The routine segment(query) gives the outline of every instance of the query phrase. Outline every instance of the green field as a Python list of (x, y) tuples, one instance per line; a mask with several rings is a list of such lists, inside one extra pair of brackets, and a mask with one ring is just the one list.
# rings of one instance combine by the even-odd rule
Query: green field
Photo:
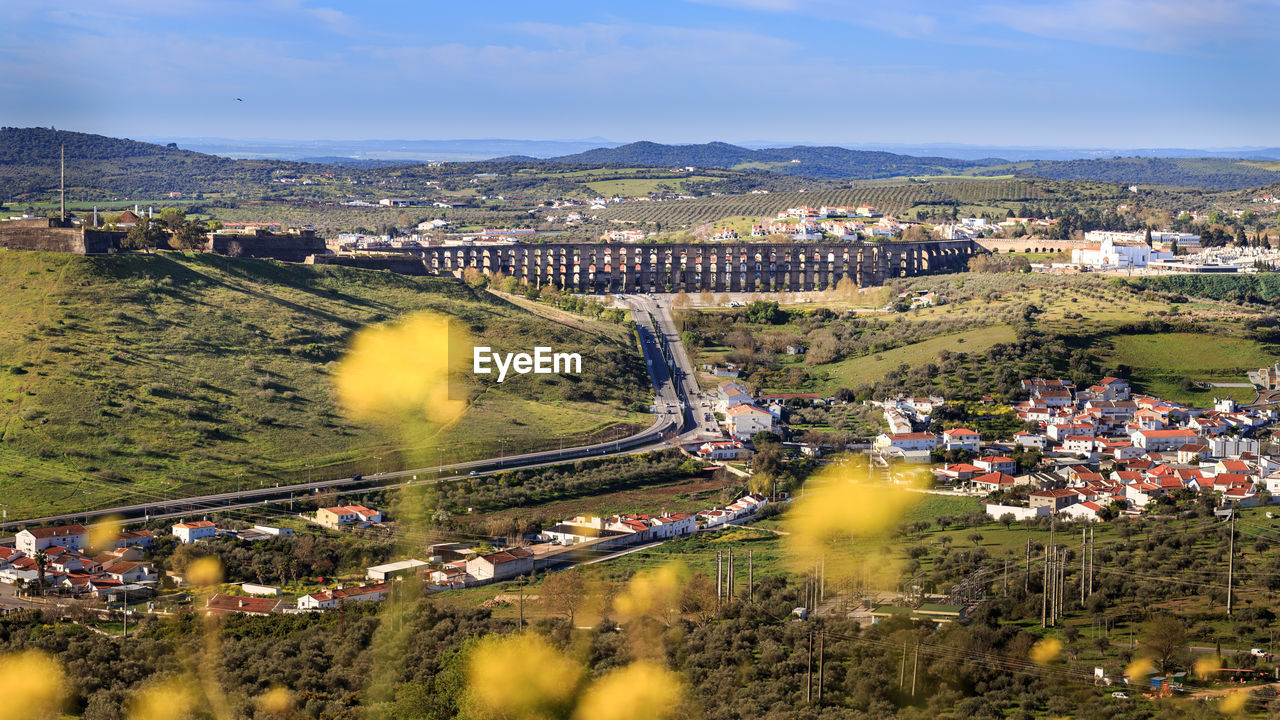
[(1014, 338), (1014, 331), (1009, 325), (999, 325), (953, 334), (939, 336), (928, 340), (881, 352), (874, 355), (849, 358), (831, 364), (814, 366), (815, 373), (824, 371), (829, 377), (818, 392), (831, 392), (840, 387), (853, 387), (864, 383), (873, 384), (889, 370), (904, 364), (914, 367), (931, 361), (943, 350), (954, 352), (979, 353), (998, 343), (1011, 342)]
[(1214, 396), (1226, 396), (1248, 401), (1255, 395), (1252, 390), (1241, 388), (1217, 388), (1187, 391), (1180, 388), (1179, 383), (1184, 378), (1205, 382), (1248, 383), (1246, 372), (1274, 363), (1280, 356), (1280, 348), (1244, 338), (1210, 334), (1160, 333), (1154, 334), (1120, 336), (1110, 339), (1108, 348), (1102, 351), (1103, 357), (1114, 363), (1127, 365), (1133, 369), (1132, 380), (1139, 389), (1170, 400), (1204, 406)]
[(594, 181), (584, 185), (603, 196), (642, 197), (665, 190), (670, 191), (684, 191), (687, 182), (711, 182), (721, 179), (715, 177), (699, 175), (697, 176), (679, 176), (668, 178), (638, 178)]
[[(651, 397), (646, 374), (626, 327), (589, 321), (573, 326), (549, 320), (447, 278), (415, 278), (371, 271), (172, 253), (91, 258), (59, 254), (0, 252), (0, 289), (4, 294), (4, 322), (0, 327), (0, 487), (7, 496), (9, 518), (262, 484), (418, 467), (616, 436), (650, 422), (641, 412)], [(467, 412), (456, 425), (437, 435), (409, 436), (397, 428), (377, 429), (348, 421), (335, 405), (329, 374), (357, 328), (427, 309), (450, 317), (497, 351), (527, 350), (537, 344), (583, 353), (583, 375), (573, 381), (530, 375), (508, 378), (504, 384), (466, 380)]]

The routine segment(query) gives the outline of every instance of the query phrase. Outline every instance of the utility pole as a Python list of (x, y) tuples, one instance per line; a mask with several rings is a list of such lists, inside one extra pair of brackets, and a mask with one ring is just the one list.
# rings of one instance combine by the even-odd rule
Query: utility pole
[(907, 648), (906, 642), (904, 645), (900, 670), (900, 690), (903, 689), (905, 680), (905, 671)]
[(718, 609), (722, 599), (723, 564), (722, 566), (722, 551), (718, 550), (717, 553), (717, 607)]
[(913, 657), (913, 667), (912, 690), (911, 692), (913, 699), (916, 694), (918, 671), (918, 653), (919, 647), (917, 643)]
[(1048, 600), (1049, 594), (1049, 549), (1046, 545), (1044, 559), (1042, 590), (1042, 615), (1041, 620), (1043, 628), (1047, 627)]
[(825, 667), (824, 662), (824, 645), (825, 631), (819, 632), (819, 662), (818, 703), (821, 706), (823, 698), (824, 676), (824, 671)]
[(66, 221), (65, 190), (65, 143), (63, 143), (60, 150), (61, 158), (60, 200), (60, 220), (64, 225)]
[(1024, 595), (1029, 593), (1029, 576), (1031, 568), (1031, 562), (1030, 558), (1031, 548), (1031, 544), (1030, 539), (1027, 539), (1026, 544), (1024, 563)]
[(821, 556), (821, 565), (819, 587), (819, 604), (825, 600), (825, 551)]
[(1235, 508), (1232, 507), (1230, 527), (1229, 554), (1228, 583), (1227, 591), (1226, 610), (1227, 615), (1230, 616), (1232, 611), (1233, 589), (1234, 546)]
[(753, 551), (749, 549), (749, 555), (748, 559), (749, 563), (749, 597), (751, 602), (754, 603), (754, 592)]
[(1087, 530), (1082, 528), (1081, 573), (1080, 583), (1081, 603), (1082, 607), (1086, 597), (1085, 593), (1086, 585), (1086, 576), (1087, 572), (1086, 565)]
[(1089, 569), (1088, 592), (1091, 596), (1093, 592), (1093, 580), (1095, 572), (1094, 557), (1094, 531), (1093, 527), (1089, 527)]
[(811, 703), (812, 685), (812, 671), (813, 649), (813, 632), (810, 631), (808, 637), (808, 653), (806, 679), (806, 704)]
[(519, 628), (524, 628), (523, 602), (523, 596), (524, 578), (522, 575), (521, 581), (518, 586), (519, 608)]

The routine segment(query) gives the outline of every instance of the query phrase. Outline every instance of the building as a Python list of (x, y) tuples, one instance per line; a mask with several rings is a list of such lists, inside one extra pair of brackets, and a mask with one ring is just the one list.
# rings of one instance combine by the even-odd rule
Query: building
[(216, 536), (218, 532), (216, 525), (212, 521), (202, 520), (198, 521), (179, 523), (172, 526), (172, 534), (184, 543), (191, 543), (199, 540)]
[(729, 408), (727, 412), (730, 436), (738, 440), (749, 440), (758, 432), (772, 430), (774, 418), (772, 414), (758, 406), (747, 404), (740, 404)]
[(980, 436), (976, 431), (965, 428), (954, 428), (942, 432), (944, 450), (961, 450), (976, 454), (979, 450)]
[(340, 586), (333, 589), (328, 589), (300, 597), (297, 602), (297, 609), (302, 610), (316, 610), (336, 608), (345, 603), (356, 602), (379, 602), (385, 599), (390, 589), (389, 584), (383, 583), (360, 585), (353, 587), (346, 587)]
[(1076, 503), (1079, 499), (1078, 493), (1071, 489), (1060, 488), (1060, 489), (1039, 490), (1029, 494), (1029, 503), (1032, 508), (1038, 508), (1044, 506), (1049, 507), (1052, 512), (1056, 512), (1068, 506)]
[(938, 441), (936, 436), (930, 433), (919, 432), (917, 433), (902, 433), (882, 434), (876, 437), (876, 448), (883, 450), (890, 448), (896, 448), (900, 450), (912, 452), (928, 452), (937, 448)]
[(735, 440), (729, 441), (716, 441), (706, 442), (698, 448), (697, 455), (701, 458), (712, 460), (747, 460), (753, 455), (752, 450), (746, 447), (743, 442)]
[(366, 574), (368, 579), (379, 582), (384, 582), (393, 578), (412, 575), (420, 568), (428, 567), (428, 563), (415, 559), (408, 559), (367, 568)]
[(530, 573), (534, 566), (534, 553), (526, 548), (512, 548), (510, 549), (476, 557), (466, 561), (466, 573), (480, 580), (503, 580), (516, 577)]
[(25, 529), (17, 533), (15, 537), (15, 548), (31, 557), (38, 550), (45, 549), (55, 545), (73, 549), (81, 549), (87, 546), (88, 531), (82, 524), (29, 529)]
[(364, 527), (373, 523), (378, 523), (382, 521), (381, 512), (359, 505), (348, 505), (317, 509), (315, 518), (317, 523), (334, 529), (344, 526)]
[(1173, 450), (1186, 444), (1196, 444), (1199, 438), (1194, 430), (1186, 429), (1175, 429), (1149, 430), (1142, 429), (1134, 431), (1131, 435), (1134, 444), (1148, 453)]
[(219, 593), (210, 597), (206, 603), (206, 614), (225, 614), (238, 613), (254, 615), (268, 615), (279, 612), (283, 600), (273, 597), (245, 597), (229, 595)]

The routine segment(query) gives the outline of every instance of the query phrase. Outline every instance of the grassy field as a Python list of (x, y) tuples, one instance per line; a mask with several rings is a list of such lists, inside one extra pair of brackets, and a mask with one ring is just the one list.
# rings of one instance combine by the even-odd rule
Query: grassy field
[(831, 392), (840, 387), (852, 387), (864, 383), (873, 383), (889, 370), (904, 364), (914, 367), (931, 361), (943, 350), (954, 352), (981, 352), (998, 343), (1011, 342), (1014, 338), (1013, 329), (1005, 324), (953, 334), (939, 336), (925, 341), (878, 353), (874, 355), (850, 358), (826, 365), (814, 366), (815, 372), (825, 372), (828, 378), (821, 386), (820, 392)]
[(669, 178), (638, 178), (607, 180), (601, 180), (587, 183), (584, 185), (602, 196), (643, 197), (663, 190), (674, 191), (684, 191), (687, 182), (710, 182), (720, 179), (709, 176), (695, 175), (693, 176), (677, 176)]
[(1253, 390), (1241, 388), (1221, 388), (1182, 390), (1179, 382), (1184, 378), (1205, 382), (1247, 383), (1246, 372), (1274, 363), (1280, 356), (1280, 348), (1249, 339), (1220, 335), (1176, 333), (1143, 334), (1111, 338), (1103, 356), (1114, 363), (1127, 365), (1133, 369), (1132, 379), (1139, 389), (1171, 400), (1201, 405), (1214, 396), (1228, 396), (1240, 400), (1250, 400), (1254, 395)]
[[(265, 483), (390, 470), (542, 448), (620, 435), (650, 420), (639, 412), (651, 398), (645, 371), (626, 327), (594, 322), (574, 327), (550, 321), (449, 279), (408, 277), (360, 270), (173, 253), (89, 258), (55, 254), (0, 252), (0, 275), (5, 321), (0, 329), (0, 487), (6, 493), (10, 518)], [(544, 345), (583, 353), (583, 376), (575, 382), (528, 374), (499, 384), (468, 383), (469, 410), (456, 425), (433, 436), (415, 437), (347, 422), (334, 403), (329, 373), (356, 329), (419, 310), (432, 310), (452, 318), (499, 352)]]

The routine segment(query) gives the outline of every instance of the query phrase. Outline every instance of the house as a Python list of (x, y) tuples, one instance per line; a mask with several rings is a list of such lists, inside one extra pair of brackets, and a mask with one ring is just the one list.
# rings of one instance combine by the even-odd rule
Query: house
[(20, 551), (30, 556), (38, 550), (45, 549), (55, 545), (75, 549), (86, 547), (88, 536), (88, 530), (81, 524), (70, 525), (30, 529), (25, 529), (17, 533), (15, 537), (15, 547)]
[(172, 526), (172, 534), (178, 538), (182, 543), (191, 543), (202, 539), (217, 536), (218, 530), (214, 522), (206, 520), (179, 523)]
[(686, 513), (665, 514), (651, 519), (653, 527), (653, 538), (668, 538), (689, 535), (697, 530), (697, 515)]
[(381, 512), (358, 505), (350, 505), (348, 506), (337, 506), (317, 509), (315, 518), (317, 523), (334, 529), (344, 526), (353, 525), (357, 527), (364, 527), (372, 523), (378, 523), (382, 521)]
[(154, 533), (150, 530), (143, 529), (134, 531), (122, 531), (115, 541), (115, 548), (121, 548), (133, 546), (147, 548), (151, 547), (154, 539)]
[(481, 580), (503, 580), (530, 573), (534, 567), (534, 553), (526, 548), (511, 548), (511, 549), (479, 556), (466, 561), (467, 574)]
[(1081, 435), (1072, 435), (1064, 438), (1062, 442), (1062, 449), (1067, 452), (1082, 454), (1092, 454), (1095, 442), (1093, 436)]
[(1002, 473), (1011, 475), (1017, 472), (1017, 462), (1011, 458), (1003, 456), (988, 456), (980, 458), (974, 460), (973, 465), (979, 468), (984, 472), (989, 473)]
[(729, 408), (727, 412), (730, 436), (738, 440), (748, 440), (758, 432), (772, 430), (774, 418), (769, 412), (754, 405), (746, 404), (740, 404)]
[(228, 595), (219, 593), (210, 597), (206, 603), (206, 614), (223, 614), (240, 613), (254, 615), (268, 615), (278, 612), (283, 601), (279, 598), (269, 597), (245, 597)]
[(701, 458), (715, 460), (746, 460), (752, 456), (753, 451), (745, 446), (742, 441), (734, 440), (730, 441), (714, 441), (705, 443), (698, 448), (697, 455)]
[(300, 597), (297, 602), (297, 609), (310, 611), (335, 608), (350, 602), (379, 602), (385, 599), (390, 589), (390, 585), (386, 582), (374, 584), (360, 585), (352, 587), (339, 586), (333, 589), (328, 589)]
[(955, 463), (934, 469), (934, 473), (941, 481), (965, 481), (970, 479), (977, 475), (984, 474), (985, 470), (975, 465), (966, 463)]
[(125, 584), (131, 584), (155, 581), (158, 576), (154, 568), (150, 563), (129, 561), (114, 562), (109, 568), (104, 569), (104, 575)]
[(385, 564), (367, 568), (366, 575), (368, 579), (379, 582), (383, 582), (398, 577), (411, 575), (417, 572), (419, 568), (427, 567), (428, 563), (415, 559), (408, 559)]
[(967, 428), (953, 428), (942, 432), (942, 438), (944, 450), (963, 450), (972, 453), (979, 452), (980, 435), (976, 432)]
[(902, 433), (882, 434), (876, 437), (876, 447), (882, 450), (890, 448), (895, 448), (906, 451), (923, 451), (927, 452), (936, 449), (938, 442), (937, 437), (931, 433), (919, 432), (912, 433)]
[(1079, 499), (1078, 493), (1072, 489), (1060, 488), (1036, 491), (1029, 494), (1029, 505), (1034, 508), (1045, 506), (1049, 507), (1052, 512), (1056, 512), (1068, 506), (1076, 503)]
[(1141, 429), (1131, 433), (1134, 444), (1149, 453), (1175, 449), (1183, 445), (1196, 443), (1199, 438), (1194, 430), (1186, 429), (1149, 430)]
[(753, 399), (747, 388), (739, 383), (731, 381), (722, 381), (717, 385), (716, 396), (716, 410), (723, 413), (727, 413), (728, 409), (735, 405), (752, 403)]
[(1027, 431), (1020, 431), (1014, 434), (1014, 440), (1016, 444), (1024, 448), (1033, 449), (1044, 449), (1047, 444), (1047, 437)]
[(1004, 473), (993, 472), (973, 478), (970, 483), (975, 489), (986, 492), (990, 492), (1009, 489), (1016, 485), (1016, 480), (1014, 477)]
[(1086, 501), (1066, 506), (1060, 510), (1060, 514), (1074, 519), (1095, 522), (1102, 521), (1102, 516), (1103, 506), (1096, 502), (1092, 501)]

